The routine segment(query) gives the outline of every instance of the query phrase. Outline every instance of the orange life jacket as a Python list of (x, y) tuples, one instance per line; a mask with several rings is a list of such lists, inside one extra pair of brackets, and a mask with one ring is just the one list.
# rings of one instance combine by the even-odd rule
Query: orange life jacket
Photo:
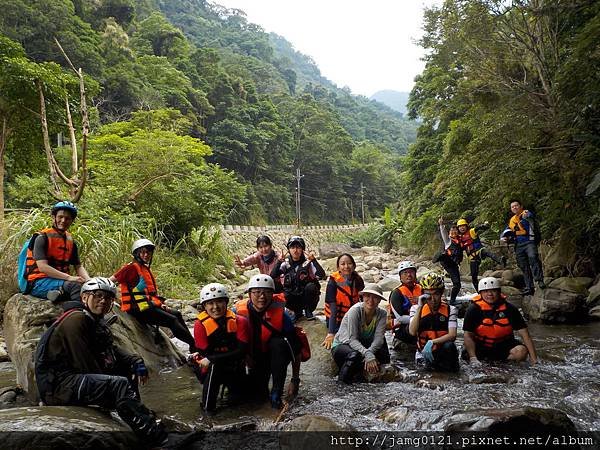
[(227, 310), (226, 315), (226, 323), (225, 330), (226, 334), (216, 341), (211, 337), (219, 328), (219, 324), (205, 311), (200, 312), (197, 316), (197, 318), (206, 331), (207, 340), (209, 345), (209, 352), (215, 352), (224, 353), (232, 350), (232, 343), (234, 343), (236, 339), (237, 328), (236, 315), (231, 310)]
[(469, 256), (475, 253), (484, 246), (481, 243), (479, 238), (473, 229), (469, 228), (465, 233), (459, 235), (460, 245)]
[[(435, 313), (430, 309), (428, 304), (425, 304), (421, 309), (419, 318), (418, 335), (418, 340), (417, 345), (419, 350), (422, 350), (425, 345), (428, 341), (448, 334), (448, 323), (450, 310), (448, 304), (443, 301)], [(433, 345), (433, 351), (437, 348), (436, 344)]]
[[(406, 309), (409, 310), (411, 305), (417, 304), (419, 296), (422, 295), (422, 289), (419, 283), (415, 283), (412, 292), (406, 285), (402, 284), (394, 289), (401, 293), (405, 300)], [(392, 328), (396, 326), (396, 321), (399, 320), (402, 315), (402, 311), (397, 311), (393, 308), (391, 300), (388, 304), (388, 328)], [(408, 314), (408, 311), (405, 312)]]
[[(345, 280), (339, 271), (338, 271), (331, 274), (330, 278), (336, 283), (336, 297), (335, 301), (336, 305), (336, 323), (341, 323), (344, 316), (350, 307), (359, 301), (358, 289), (355, 287), (355, 283), (353, 281), (351, 286), (344, 286)], [(330, 304), (326, 302), (324, 308), (325, 316), (329, 319), (331, 315)]]
[[(283, 293), (273, 295), (273, 300), (271, 304), (264, 313), (263, 318), (272, 328), (279, 332), (283, 330), (285, 304), (285, 297)], [(268, 343), (271, 337), (273, 330), (261, 322), (261, 339), (262, 351), (264, 352), (268, 351)], [(250, 321), (250, 316), (248, 308), (249, 298), (236, 302), (235, 307), (236, 313), (246, 318)], [(251, 331), (254, 329), (250, 326)]]
[(120, 283), (121, 301), (121, 310), (124, 312), (139, 310), (137, 311), (143, 311), (153, 306), (162, 307), (162, 300), (158, 297), (156, 283), (153, 275), (150, 269), (146, 266), (136, 261), (130, 263), (135, 267), (138, 274), (138, 282), (132, 289), (125, 283)]
[(480, 324), (475, 330), (473, 337), (485, 347), (492, 347), (497, 344), (513, 337), (513, 329), (506, 314), (507, 309), (506, 296), (501, 294), (501, 303), (497, 305), (491, 305), (483, 300), (480, 295), (476, 295), (472, 301), (479, 307), (483, 314), (483, 318)]
[[(58, 271), (69, 274), (70, 262), (74, 249), (74, 242), (71, 234), (67, 232), (62, 233), (51, 227), (42, 229), (37, 236), (46, 235), (48, 244), (46, 251), (46, 257), (49, 265)], [(33, 248), (27, 250), (26, 265), (27, 281), (32, 282), (35, 280), (48, 277), (48, 275), (40, 271), (33, 256)]]

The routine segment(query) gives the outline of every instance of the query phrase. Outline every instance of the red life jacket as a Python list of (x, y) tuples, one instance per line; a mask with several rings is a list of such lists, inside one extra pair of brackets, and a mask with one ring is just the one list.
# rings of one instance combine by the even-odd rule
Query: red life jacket
[[(47, 236), (47, 242), (46, 257), (49, 265), (59, 271), (65, 273), (69, 274), (70, 262), (74, 249), (74, 242), (71, 234), (66, 231), (63, 233), (56, 230), (55, 228), (49, 227), (41, 230), (38, 234), (38, 238), (42, 235)], [(27, 250), (26, 265), (27, 281), (32, 282), (35, 280), (48, 277), (49, 276), (40, 271), (33, 256), (33, 248)]]
[(472, 301), (479, 307), (483, 314), (483, 318), (480, 324), (475, 330), (473, 334), (474, 338), (485, 347), (492, 347), (503, 341), (513, 338), (513, 329), (506, 314), (507, 309), (506, 296), (502, 294), (501, 297), (502, 299), (500, 304), (491, 305), (483, 300), (480, 295), (476, 295)]
[(124, 312), (139, 310), (137, 311), (143, 311), (149, 308), (153, 305), (157, 307), (162, 307), (162, 300), (158, 297), (156, 283), (153, 275), (150, 269), (146, 266), (136, 261), (129, 263), (134, 266), (138, 274), (138, 282), (132, 289), (125, 283), (120, 283), (121, 301), (121, 310)]
[[(448, 303), (442, 302), (439, 307), (438, 311), (433, 312), (426, 303), (421, 309), (420, 313), (418, 331), (419, 329), (417, 346), (420, 351), (428, 341), (448, 334), (449, 308)], [(435, 350), (438, 346), (434, 344), (433, 349)]]
[[(279, 332), (283, 330), (285, 303), (285, 297), (283, 293), (273, 295), (273, 300), (271, 304), (264, 313), (263, 318), (272, 328)], [(262, 351), (264, 352), (268, 351), (268, 343), (272, 334), (272, 329), (261, 323), (261, 343)], [(248, 308), (249, 299), (239, 300), (235, 305), (236, 313), (247, 318), (250, 322), (250, 316)], [(251, 333), (254, 327), (250, 326)]]
[[(483, 247), (481, 243), (479, 238), (473, 229), (469, 228), (465, 233), (459, 235), (460, 245), (469, 256), (476, 252)], [(476, 236), (474, 237), (472, 236), (472, 232)]]
[(196, 316), (201, 325), (204, 327), (207, 339), (207, 347), (199, 349), (208, 353), (225, 353), (234, 350), (237, 338), (237, 327), (236, 316), (231, 310), (227, 310), (225, 318), (226, 318), (226, 323), (224, 329), (224, 333), (215, 333), (220, 327), (216, 320), (210, 317), (210, 315), (205, 311), (203, 311)]
[[(354, 279), (350, 287), (345, 285), (344, 286), (345, 280), (339, 271), (338, 271), (331, 274), (330, 279), (336, 283), (336, 300), (335, 298), (336, 306), (336, 323), (341, 323), (344, 316), (350, 307), (359, 301), (358, 289), (356, 288)], [(324, 308), (325, 316), (329, 319), (331, 315), (330, 304), (326, 302)]]

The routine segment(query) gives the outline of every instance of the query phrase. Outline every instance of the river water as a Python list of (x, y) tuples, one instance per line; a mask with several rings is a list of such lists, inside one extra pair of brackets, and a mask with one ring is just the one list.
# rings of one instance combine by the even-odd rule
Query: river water
[[(392, 353), (392, 363), (402, 380), (383, 383), (358, 383), (348, 386), (337, 383), (325, 350), (315, 345), (324, 337), (326, 332), (324, 323), (305, 323), (308, 333), (313, 333), (313, 358), (303, 365), (301, 372), (302, 383), (299, 396), (279, 419), (286, 420), (306, 414), (325, 416), (342, 425), (349, 425), (359, 430), (392, 430), (396, 431), (419, 430), (442, 430), (445, 418), (458, 412), (482, 408), (514, 408), (528, 406), (557, 409), (567, 414), (579, 430), (600, 430), (600, 324), (560, 325), (529, 324), (530, 333), (537, 349), (541, 362), (533, 367), (527, 363), (486, 365), (479, 371), (474, 371), (463, 363), (459, 373), (450, 375), (430, 373), (417, 369), (411, 353)], [(188, 367), (183, 367), (154, 375), (147, 386), (142, 387), (143, 401), (158, 413), (188, 424), (218, 428), (242, 422), (257, 430), (271, 430), (279, 413), (266, 405), (246, 405), (229, 408), (221, 408), (215, 417), (204, 417), (200, 408), (201, 386)], [(15, 370), (10, 362), (0, 363), (0, 389), (15, 385)], [(462, 347), (462, 319), (459, 319), (458, 347)]]

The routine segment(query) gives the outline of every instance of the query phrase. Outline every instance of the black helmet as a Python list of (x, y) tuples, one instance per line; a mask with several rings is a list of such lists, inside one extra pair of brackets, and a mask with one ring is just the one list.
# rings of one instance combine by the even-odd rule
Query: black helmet
[(306, 247), (306, 246), (305, 242), (303, 238), (299, 236), (293, 236), (289, 238), (289, 239), (286, 246), (288, 249), (293, 246), (295, 245), (299, 245), (304, 251)]

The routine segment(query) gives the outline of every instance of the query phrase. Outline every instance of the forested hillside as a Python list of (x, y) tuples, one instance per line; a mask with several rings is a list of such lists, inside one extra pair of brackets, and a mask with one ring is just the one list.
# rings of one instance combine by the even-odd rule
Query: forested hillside
[(19, 208), (46, 205), (53, 200), (48, 192), (48, 151), (44, 151), (40, 121), (40, 90), (45, 96), (51, 148), (60, 164), (69, 162), (69, 138), (57, 141), (56, 135), (68, 136), (65, 100), (67, 96), (76, 129), (80, 129), (78, 82), (55, 41), (55, 37), (75, 66), (83, 68), (90, 111), (89, 178), (80, 203), (105, 210), (109, 214), (142, 214), (153, 218), (177, 237), (204, 223), (289, 223), (295, 219), (295, 170), (299, 167), (303, 176), (301, 199), (304, 223), (348, 222), (357, 212), (362, 184), (369, 215), (377, 216), (398, 196), (400, 157), (416, 137), (416, 125), (385, 106), (342, 90), (323, 78), (311, 58), (300, 54), (282, 37), (265, 33), (259, 26), (247, 22), (244, 13), (199, 0), (176, 1), (130, 0), (75, 1), (67, 0), (2, 0), (0, 18), (0, 56), (4, 69), (0, 77), (0, 117), (6, 125), (1, 140), (5, 166), (4, 195), (7, 207)]

